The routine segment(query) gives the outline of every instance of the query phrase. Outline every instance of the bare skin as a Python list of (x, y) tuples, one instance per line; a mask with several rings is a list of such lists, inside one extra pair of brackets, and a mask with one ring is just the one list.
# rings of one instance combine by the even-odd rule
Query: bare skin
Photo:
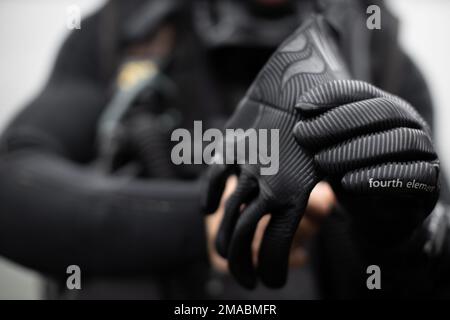
[[(325, 182), (321, 182), (312, 190), (304, 216), (300, 223), (291, 248), (290, 259), (290, 267), (294, 268), (303, 266), (308, 260), (308, 254), (305, 245), (317, 232), (320, 227), (322, 221), (331, 213), (332, 209), (336, 204), (336, 197), (329, 184)], [(219, 206), (216, 212), (206, 217), (206, 224), (209, 255), (211, 264), (217, 270), (221, 272), (227, 272), (228, 268), (227, 261), (216, 252), (214, 244), (220, 223), (223, 217), (225, 203), (236, 187), (238, 179), (234, 176), (229, 178)], [(265, 215), (259, 223), (255, 234), (252, 246), (253, 250), (253, 261), (256, 266), (257, 262), (258, 253), (264, 231), (270, 219), (270, 215)]]

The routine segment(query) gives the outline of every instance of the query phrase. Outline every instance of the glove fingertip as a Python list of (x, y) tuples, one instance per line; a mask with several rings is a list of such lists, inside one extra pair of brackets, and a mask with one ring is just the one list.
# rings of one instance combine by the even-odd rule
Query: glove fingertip
[(320, 108), (321, 107), (316, 104), (314, 104), (301, 98), (300, 98), (298, 102), (296, 103), (295, 108), (300, 111), (310, 113), (308, 112), (313, 112), (319, 110)]
[(293, 133), (297, 140), (297, 142), (300, 138), (301, 140), (302, 134), (302, 124), (303, 126), (302, 122), (298, 122), (294, 127), (293, 129)]
[(277, 289), (281, 288), (286, 284), (287, 280), (287, 272), (279, 272), (279, 270), (276, 274), (272, 273), (260, 272), (260, 278), (262, 283), (269, 288), (273, 289)]
[(303, 146), (310, 146), (310, 142), (313, 140), (310, 135), (303, 121), (299, 121), (294, 127), (292, 131), (293, 134), (297, 142), (298, 143)]
[(255, 289), (257, 284), (257, 280), (256, 276), (250, 273), (245, 273), (245, 275), (243, 275), (242, 271), (236, 269), (240, 269), (233, 264), (230, 264), (230, 272), (239, 284), (247, 289), (251, 290)]

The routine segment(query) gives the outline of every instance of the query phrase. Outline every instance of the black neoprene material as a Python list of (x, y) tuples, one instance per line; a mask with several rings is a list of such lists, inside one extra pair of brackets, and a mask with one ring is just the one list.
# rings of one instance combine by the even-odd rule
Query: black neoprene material
[(0, 199), (2, 213), (0, 217), (0, 251), (2, 255), (26, 266), (51, 275), (63, 277), (68, 265), (78, 264), (86, 275), (119, 276), (142, 275), (176, 270), (187, 264), (200, 262), (205, 255), (203, 222), (199, 217), (200, 189), (196, 183), (164, 180), (140, 180), (101, 175), (95, 171), (69, 162), (61, 156), (38, 152), (32, 149), (17, 151), (0, 159)]
[(322, 173), (328, 178), (337, 177), (342, 178), (342, 184), (345, 189), (357, 192), (367, 192), (372, 193), (387, 192), (392, 194), (396, 192), (409, 194), (420, 193), (430, 194), (434, 197), (438, 192), (439, 162), (431, 138), (431, 129), (413, 107), (403, 100), (364, 82), (351, 80), (341, 80), (328, 82), (312, 89), (300, 98), (296, 107), (306, 118), (297, 124), (294, 130), (298, 142), (313, 152), (316, 164)]
[[(425, 121), (410, 104), (396, 96), (385, 92), (365, 82), (352, 80), (339, 80), (325, 83), (310, 90), (299, 99), (296, 108), (304, 117), (296, 126), (294, 130), (297, 141), (314, 155), (314, 161), (319, 172), (332, 183), (342, 205), (350, 212), (360, 213), (354, 220), (360, 222), (357, 232), (362, 233), (370, 240), (372, 246), (391, 247), (396, 243), (407, 239), (433, 209), (438, 199), (440, 187), (439, 179), (440, 167), (432, 140), (430, 128)], [(378, 229), (383, 230), (383, 234), (377, 233)]]
[[(229, 260), (230, 270), (243, 285), (250, 288), (256, 286), (257, 274), (268, 287), (281, 287), (286, 279), (287, 261), (292, 238), (300, 220), (311, 190), (320, 179), (330, 179), (344, 204), (359, 205), (358, 210), (364, 213), (364, 205), (375, 208), (373, 201), (382, 202), (378, 208), (389, 213), (400, 210), (399, 203), (410, 203), (412, 208), (411, 219), (399, 214), (393, 228), (400, 238), (411, 232), (433, 209), (439, 194), (439, 164), (431, 139), (431, 131), (420, 115), (406, 102), (361, 81), (344, 80), (349, 77), (325, 26), (320, 18), (314, 18), (306, 23), (283, 43), (261, 71), (226, 127), (233, 128), (280, 129), (279, 159), (280, 169), (277, 174), (264, 176), (260, 174), (258, 165), (216, 165), (211, 168), (208, 212), (213, 211), (226, 176), (233, 172), (239, 174), (238, 188), (226, 203), (225, 214), (217, 239), (217, 250)], [(271, 219), (263, 237), (256, 270), (251, 257), (251, 244), (259, 219), (270, 211)], [(378, 197), (353, 199), (353, 193)], [(292, 142), (293, 131), (298, 144), (297, 148)], [(380, 194), (388, 194), (384, 201)], [(416, 201), (409, 201), (412, 194)]]
[(63, 45), (56, 62), (54, 71), (46, 87), (12, 122), (2, 136), (0, 150), (0, 255), (36, 270), (56, 276), (65, 277), (67, 265), (77, 264), (86, 275), (111, 275), (128, 276), (178, 270), (192, 263), (206, 262), (205, 230), (200, 205), (201, 191), (197, 182), (166, 179), (126, 179), (115, 176), (104, 176), (89, 167), (95, 155), (95, 136), (98, 119), (107, 101), (107, 82), (100, 78), (98, 43), (99, 13), (83, 21), (84, 28), (91, 32), (73, 32)]
[[(204, 246), (202, 218), (187, 209), (196, 202), (183, 197), (191, 192), (195, 199), (195, 187), (186, 183), (179, 189), (167, 179), (162, 183), (161, 197), (178, 201), (183, 203), (183, 210), (162, 211), (143, 205), (140, 212), (131, 208), (138, 208), (137, 202), (148, 203), (147, 197), (126, 195), (123, 203), (107, 206), (120, 198), (116, 195), (147, 187), (144, 181), (137, 186), (130, 182), (119, 186), (119, 180), (101, 177), (84, 168), (93, 157), (96, 123), (106, 100), (107, 87), (98, 66), (106, 64), (108, 70), (114, 70), (116, 66), (107, 57), (115, 52), (106, 44), (116, 45), (113, 26), (118, 26), (122, 19), (104, 19), (108, 23), (100, 28), (97, 15), (83, 22), (83, 32), (74, 31), (61, 52), (50, 82), (44, 90), (16, 119), (6, 134), (8, 147), (1, 153), (0, 180), (0, 254), (42, 271), (65, 276), (64, 260), (77, 263), (62, 251), (69, 250), (84, 264), (88, 263), (89, 268), (82, 268), (83, 273), (93, 270), (120, 273), (126, 269), (150, 272), (156, 269), (168, 270), (174, 254), (178, 259), (176, 273), (182, 276), (187, 262), (204, 256)], [(373, 83), (406, 99), (414, 105), (428, 122), (432, 124), (432, 105), (424, 80), (417, 68), (400, 49), (393, 45), (400, 58), (393, 60), (392, 50), (386, 50), (387, 34), (396, 43), (396, 31), (386, 24), (390, 12), (383, 7), (383, 29), (371, 34), (375, 40), (370, 52), (374, 76)], [(178, 62), (183, 74), (178, 99), (193, 119), (208, 118), (218, 112), (211, 107), (228, 101), (226, 93), (212, 100), (211, 78), (203, 76), (201, 86), (195, 87), (198, 71), (206, 60), (200, 56), (194, 61), (184, 58), (194, 50), (175, 50), (180, 58)], [(237, 70), (247, 75), (250, 64), (259, 70), (259, 60), (253, 51), (251, 56), (243, 58), (242, 53), (246, 48), (238, 48), (231, 62), (217, 61), (214, 65), (231, 74), (229, 82), (234, 85), (238, 82), (247, 87), (247, 80)], [(351, 253), (348, 248), (332, 237), (330, 251), (338, 258), (335, 263), (324, 263), (331, 268), (351, 272), (343, 266), (341, 252)], [(75, 177), (72, 182), (80, 182), (79, 186), (72, 186), (70, 179), (74, 172), (97, 182), (110, 181), (112, 190), (87, 188), (84, 182)], [(119, 1), (122, 6), (116, 11), (125, 18), (125, 12), (140, 10), (139, 4), (146, 0)], [(90, 200), (99, 197), (94, 208), (105, 207), (115, 210), (92, 211), (88, 203), (80, 203), (87, 200), (84, 190), (92, 192)], [(144, 227), (150, 233), (136, 237), (121, 231), (134, 229), (143, 231)], [(108, 225), (101, 228), (98, 223), (99, 212), (110, 217)], [(191, 253), (184, 244), (184, 239), (191, 239), (195, 244)], [(71, 174), (63, 173), (56, 179), (51, 173), (55, 165), (59, 172), (67, 170)], [(345, 228), (331, 222), (335, 231), (347, 236)], [(336, 274), (340, 286), (350, 285), (341, 274)], [(159, 185), (151, 183), (147, 194), (158, 191)], [(170, 250), (166, 255), (156, 256), (166, 244)], [(50, 188), (45, 181), (40, 183), (47, 175), (53, 179)], [(88, 240), (90, 236), (104, 243), (98, 246)], [(122, 264), (117, 266), (104, 264), (104, 259)], [(161, 221), (160, 228), (157, 220), (150, 221), (153, 212)], [(50, 246), (48, 250), (39, 244), (43, 240)], [(366, 7), (374, 2), (381, 6), (381, 1), (367, 1)], [(79, 216), (78, 208), (89, 207)], [(201, 113), (192, 110), (203, 104)], [(198, 278), (190, 277), (198, 288)], [(98, 192), (102, 191), (105, 198), (100, 200)], [(98, 258), (88, 259), (87, 255), (92, 256), (99, 254)], [(183, 243), (181, 250), (177, 247), (175, 243)], [(106, 241), (113, 247), (108, 252)], [(107, 200), (108, 192), (115, 200)], [(153, 241), (159, 235), (158, 240), (148, 244), (146, 240)], [(150, 256), (145, 258), (142, 252), (148, 252)], [(54, 200), (57, 204), (46, 209)], [(35, 166), (41, 170), (28, 171)], [(26, 241), (29, 234), (33, 236), (32, 240)], [(375, 207), (381, 212), (379, 201)], [(362, 52), (358, 45), (355, 52)], [(119, 247), (118, 237), (123, 240)], [(186, 295), (193, 296), (190, 289)], [(9, 188), (19, 191), (14, 194)], [(302, 281), (297, 289), (302, 290)], [(360, 212), (368, 210), (366, 205)], [(73, 199), (69, 196), (74, 189)], [(86, 292), (85, 284), (81, 293)], [(72, 201), (62, 201), (70, 197)], [(359, 292), (353, 297), (361, 297)], [(125, 215), (129, 210), (133, 214)]]
[[(292, 238), (300, 220), (311, 190), (319, 180), (312, 157), (296, 142), (292, 132), (295, 123), (299, 121), (299, 114), (295, 109), (295, 104), (301, 94), (323, 82), (347, 77), (347, 72), (341, 67), (344, 65), (329, 34), (328, 27), (320, 17), (313, 17), (307, 21), (279, 47), (263, 68), (225, 128), (234, 128), (279, 129), (279, 171), (274, 175), (260, 175), (261, 166), (249, 164), (237, 165), (213, 165), (209, 173), (211, 182), (207, 196), (206, 211), (213, 212), (222, 193), (224, 181), (230, 173), (239, 173), (239, 180), (237, 190), (226, 203), (225, 215), (217, 239), (217, 250), (228, 259), (231, 273), (245, 286), (251, 288), (256, 285), (257, 274), (268, 287), (280, 287), (286, 282), (288, 256)], [(267, 213), (271, 213), (271, 218), (262, 242), (256, 271), (251, 258), (251, 244), (256, 227), (260, 219)], [(241, 214), (241, 204), (246, 205)]]

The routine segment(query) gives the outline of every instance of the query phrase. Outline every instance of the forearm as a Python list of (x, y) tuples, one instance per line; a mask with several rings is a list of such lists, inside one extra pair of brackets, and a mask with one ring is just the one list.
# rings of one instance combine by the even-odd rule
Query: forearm
[(46, 273), (63, 274), (67, 265), (78, 264), (86, 274), (116, 275), (155, 272), (172, 268), (205, 258), (204, 229), (199, 207), (199, 189), (196, 183), (161, 181), (137, 181), (103, 176), (73, 164), (61, 158), (29, 149), (16, 151), (2, 156), (0, 160), (0, 254), (19, 263)]

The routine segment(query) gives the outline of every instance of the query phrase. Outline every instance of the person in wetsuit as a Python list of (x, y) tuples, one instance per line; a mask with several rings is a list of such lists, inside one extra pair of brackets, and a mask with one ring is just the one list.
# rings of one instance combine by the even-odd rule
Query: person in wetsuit
[[(194, 2), (144, 0), (112, 1), (85, 21), (81, 31), (74, 31), (64, 43), (56, 60), (51, 77), (42, 92), (15, 117), (2, 135), (0, 163), (0, 255), (36, 270), (54, 280), (56, 291), (49, 297), (101, 298), (184, 298), (188, 297), (281, 298), (355, 297), (366, 283), (359, 278), (365, 265), (347, 232), (350, 227), (349, 214), (336, 207), (329, 215), (316, 238), (310, 245), (312, 263), (294, 272), (285, 288), (275, 292), (262, 288), (249, 292), (240, 288), (225, 274), (209, 272), (206, 228), (201, 206), (203, 166), (174, 166), (170, 160), (170, 133), (174, 128), (183, 127), (192, 130), (194, 120), (202, 120), (204, 128), (221, 126), (229, 116), (259, 70), (279, 43), (299, 25), (304, 17), (315, 11), (342, 18), (334, 21), (343, 29), (342, 50), (353, 75), (401, 97), (415, 106), (428, 123), (432, 123), (432, 107), (430, 97), (421, 73), (396, 43), (397, 23), (380, 2), (384, 15), (382, 31), (372, 32), (355, 27), (365, 18), (363, 4), (356, 1), (344, 1), (344, 5), (335, 9), (324, 1), (288, 1), (279, 7), (254, 6), (254, 0), (240, 6), (233, 1), (218, 1), (218, 8), (210, 7), (202, 1)], [(103, 135), (102, 122), (122, 98), (130, 102), (114, 131)], [(78, 292), (65, 291), (66, 267), (74, 264), (80, 266), (83, 276), (83, 289)], [(246, 12), (236, 24), (249, 34), (236, 27), (234, 36), (219, 38), (225, 31), (214, 18), (233, 16), (237, 12)], [(144, 71), (151, 80), (130, 100), (125, 99), (140, 72)], [(276, 30), (270, 36), (259, 30)]]

